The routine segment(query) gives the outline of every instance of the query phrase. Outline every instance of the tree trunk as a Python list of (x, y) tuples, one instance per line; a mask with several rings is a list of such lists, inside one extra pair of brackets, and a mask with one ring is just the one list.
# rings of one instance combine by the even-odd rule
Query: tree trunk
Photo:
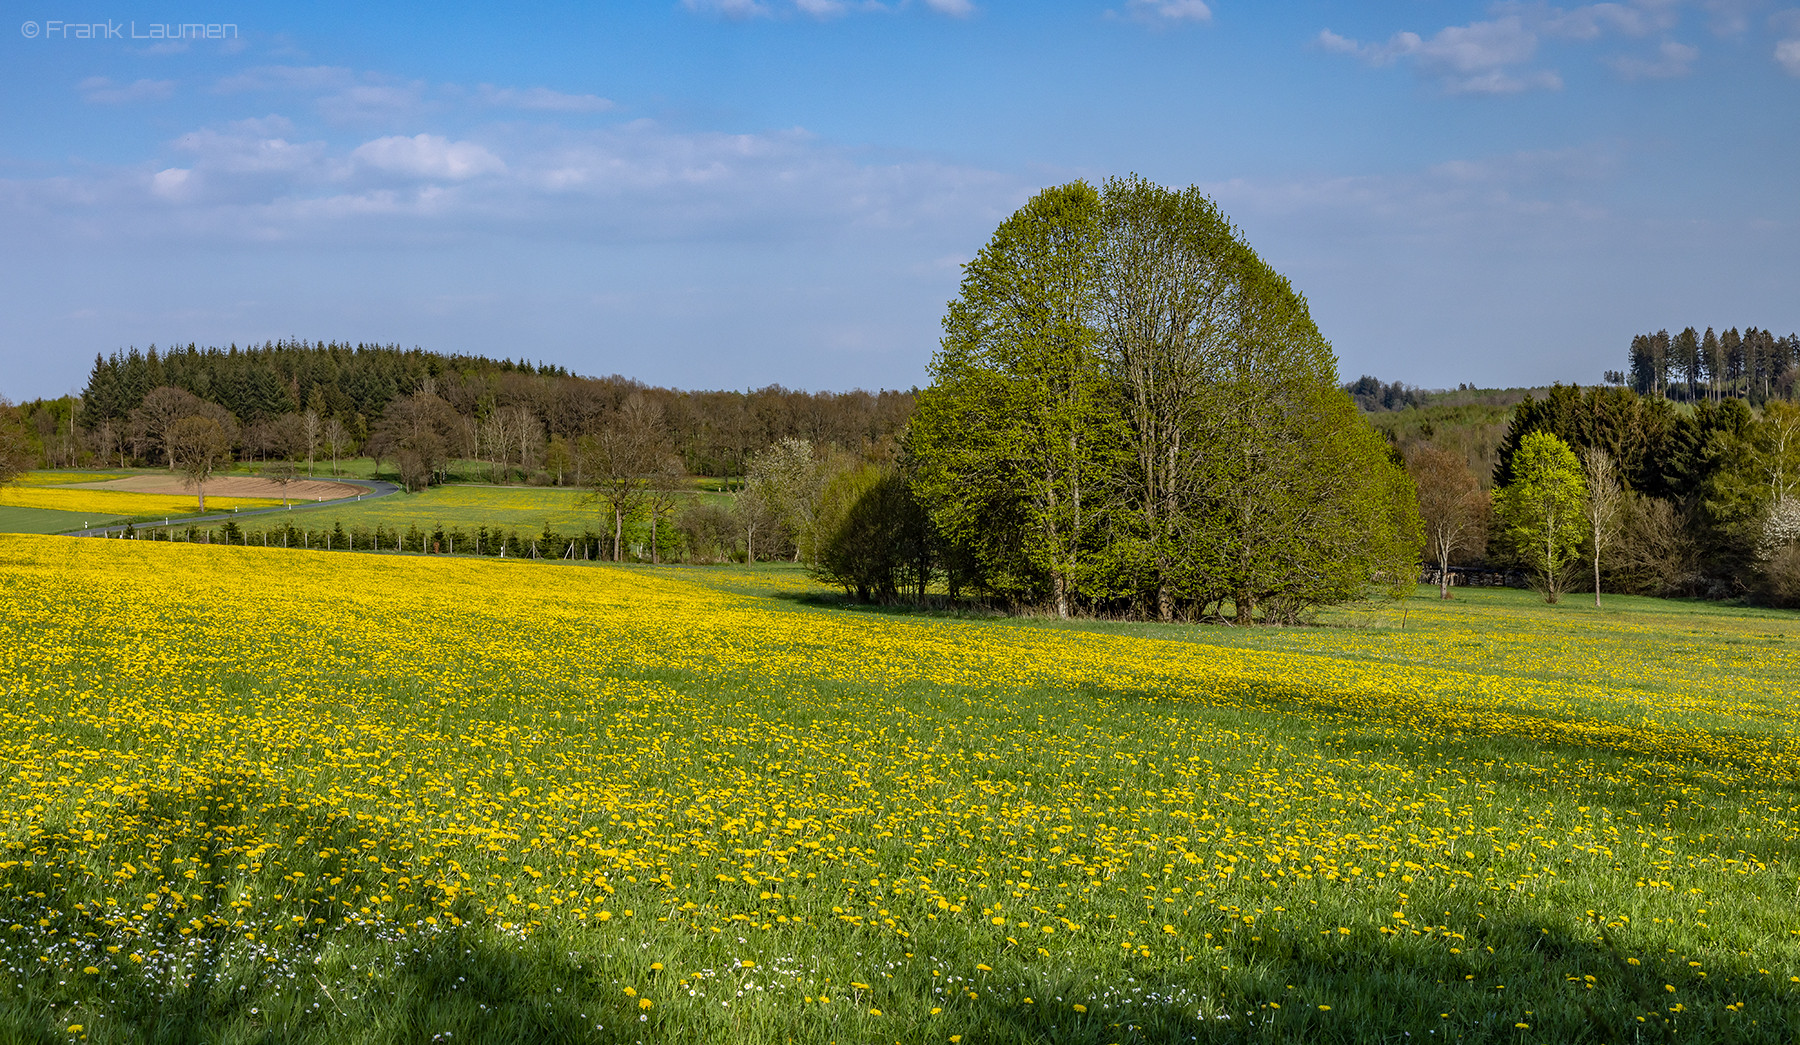
[(1055, 600), (1058, 618), (1065, 620), (1069, 618), (1069, 607), (1066, 575), (1059, 571), (1054, 574), (1054, 586)]
[(622, 511), (615, 506), (615, 529), (613, 553), (613, 562), (622, 562)]
[(1174, 616), (1174, 596), (1168, 579), (1169, 565), (1166, 555), (1159, 553), (1157, 559), (1157, 589), (1156, 594), (1158, 619), (1165, 623), (1172, 623)]
[(1253, 623), (1254, 605), (1254, 597), (1246, 590), (1242, 590), (1235, 597), (1236, 623), (1247, 626)]
[(1551, 604), (1559, 602), (1558, 579), (1554, 561), (1554, 534), (1555, 530), (1554, 517), (1547, 521), (1546, 534), (1546, 559), (1545, 563), (1546, 571), (1546, 601)]
[(1601, 607), (1600, 551), (1600, 528), (1597, 522), (1594, 528), (1594, 603), (1596, 609)]
[(196, 487), (198, 507), (198, 512), (203, 513), (205, 510), (204, 482), (197, 482)]
[(653, 565), (659, 564), (659, 560), (657, 544), (657, 512), (653, 504), (651, 512), (651, 537), (652, 561)]

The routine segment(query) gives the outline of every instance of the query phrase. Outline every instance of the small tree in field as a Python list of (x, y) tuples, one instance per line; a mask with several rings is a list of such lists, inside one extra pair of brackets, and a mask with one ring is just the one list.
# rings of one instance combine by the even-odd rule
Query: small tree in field
[(612, 517), (612, 560), (623, 560), (623, 521), (641, 503), (653, 477), (672, 454), (667, 445), (668, 437), (661, 406), (634, 391), (592, 436), (581, 439), (580, 450), (593, 498), (605, 504)]
[(167, 437), (175, 467), (196, 490), (198, 511), (205, 512), (204, 484), (217, 469), (227, 461), (231, 445), (230, 435), (218, 421), (210, 417), (196, 416), (180, 419), (169, 428)]
[(1584, 467), (1588, 494), (1584, 508), (1589, 531), (1594, 585), (1594, 604), (1597, 609), (1601, 604), (1601, 563), (1603, 555), (1610, 547), (1619, 533), (1623, 510), (1624, 494), (1616, 463), (1608, 451), (1596, 446), (1583, 448), (1580, 456)]
[(269, 463), (261, 469), (261, 476), (276, 484), (285, 506), (289, 504), (288, 489), (298, 478), (297, 466), (291, 461), (280, 460)]
[(1420, 515), (1424, 525), (1428, 552), (1438, 563), (1441, 599), (1450, 599), (1448, 566), (1456, 555), (1482, 547), (1485, 542), (1490, 501), (1461, 456), (1427, 444), (1414, 451), (1406, 463), (1415, 483)]
[(650, 541), (652, 564), (660, 564), (659, 527), (668, 532), (668, 524), (678, 506), (685, 497), (687, 487), (685, 470), (678, 456), (666, 455), (649, 477), (644, 494), (644, 502), (650, 525)]
[(333, 417), (326, 421), (323, 431), (323, 442), (332, 459), (332, 475), (339, 474), (339, 458), (350, 448), (352, 441), (351, 434), (347, 426), (339, 418)]
[(1565, 574), (1578, 553), (1583, 535), (1587, 490), (1577, 456), (1562, 440), (1547, 432), (1537, 431), (1526, 434), (1514, 459), (1514, 480), (1498, 492), (1497, 511), (1516, 549), (1539, 576), (1546, 603), (1558, 603), (1565, 587)]

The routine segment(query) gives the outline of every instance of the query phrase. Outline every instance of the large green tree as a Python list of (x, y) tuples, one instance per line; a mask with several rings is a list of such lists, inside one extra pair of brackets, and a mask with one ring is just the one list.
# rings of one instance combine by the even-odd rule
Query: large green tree
[(1075, 600), (1170, 619), (1180, 603), (1192, 610), (1231, 605), (1238, 619), (1293, 620), (1311, 606), (1358, 597), (1376, 577), (1410, 583), (1420, 539), (1410, 483), (1336, 383), (1335, 361), (1299, 294), (1250, 250), (1207, 197), (1130, 178), (1108, 181), (1103, 194), (1080, 182), (1045, 190), (1005, 222), (967, 270), (961, 294), (948, 309), (932, 387), (922, 394), (908, 442), (920, 492), (945, 542), (945, 565), (973, 561), (977, 582), (1002, 595), (1046, 598), (1065, 616)]
[(1075, 594), (1094, 590), (1102, 575), (1098, 552), (1106, 505), (1104, 481), (1124, 443), (1098, 352), (1100, 195), (1091, 185), (1077, 182), (1044, 190), (1000, 225), (992, 239), (966, 267), (960, 294), (946, 312), (942, 345), (932, 364), (933, 385), (920, 398), (911, 433), (920, 490), (943, 531), (976, 550), (989, 586), (1013, 597), (1035, 597), (1045, 585), (1058, 615), (1067, 618)]
[(1243, 333), (1244, 276), (1252, 261), (1216, 204), (1195, 188), (1177, 192), (1135, 177), (1111, 180), (1105, 185), (1099, 303), (1104, 359), (1125, 424), (1128, 451), (1115, 458), (1119, 467), (1110, 484), (1123, 500), (1115, 559), (1128, 586), (1142, 591), (1159, 619), (1172, 620), (1177, 598), (1196, 595), (1193, 553), (1202, 538), (1195, 527), (1208, 517), (1200, 508), (1208, 487), (1211, 444), (1205, 433), (1229, 415), (1219, 377), (1234, 343)]
[(1547, 603), (1558, 602), (1566, 586), (1566, 575), (1581, 546), (1587, 491), (1580, 462), (1567, 444), (1549, 432), (1534, 431), (1525, 436), (1511, 462), (1512, 481), (1497, 492), (1496, 511), (1517, 551), (1537, 574)]

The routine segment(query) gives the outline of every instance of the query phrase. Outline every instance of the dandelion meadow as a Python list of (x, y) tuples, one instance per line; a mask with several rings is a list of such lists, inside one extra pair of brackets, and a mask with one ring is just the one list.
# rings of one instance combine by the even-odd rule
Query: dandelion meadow
[[(48, 485), (29, 485), (16, 488), (0, 489), (0, 507), (30, 508), (64, 512), (88, 513), (96, 517), (140, 517), (163, 514), (186, 514), (195, 512), (197, 504), (196, 496), (143, 493), (109, 490), (69, 489)], [(281, 506), (280, 499), (245, 497), (209, 497), (207, 502), (210, 509), (253, 508)]]
[(1800, 899), (1797, 888), (1800, 625), (1773, 613), (1639, 609), (1542, 623), (1544, 608), (1485, 591), (1392, 625), (1283, 630), (1057, 627), (1026, 621), (851, 612), (810, 601), (802, 576), (663, 569), (0, 536), (0, 1039), (26, 1041), (582, 1042), (1789, 1041), (1800, 1022)]

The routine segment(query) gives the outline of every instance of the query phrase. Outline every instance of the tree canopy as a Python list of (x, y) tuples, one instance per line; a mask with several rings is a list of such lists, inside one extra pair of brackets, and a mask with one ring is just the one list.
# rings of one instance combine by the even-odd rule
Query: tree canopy
[(1337, 383), (1335, 359), (1298, 293), (1254, 253), (1211, 201), (1196, 189), (1171, 190), (1134, 177), (1109, 180), (1100, 191), (1082, 181), (1044, 190), (1003, 223), (972, 262), (944, 320), (945, 334), (907, 439), (917, 491), (944, 538), (973, 567), (972, 583), (1004, 598), (1047, 602), (1065, 616), (1074, 604), (1159, 617), (1222, 611), (1228, 601), (1237, 619), (1295, 620), (1315, 606), (1359, 597), (1376, 578), (1411, 578), (1421, 537), (1409, 481)]
[(1526, 434), (1511, 461), (1512, 481), (1498, 491), (1495, 508), (1518, 552), (1536, 572), (1547, 602), (1558, 602), (1569, 581), (1566, 574), (1581, 545), (1587, 490), (1581, 464), (1569, 446), (1550, 432), (1536, 431)]

